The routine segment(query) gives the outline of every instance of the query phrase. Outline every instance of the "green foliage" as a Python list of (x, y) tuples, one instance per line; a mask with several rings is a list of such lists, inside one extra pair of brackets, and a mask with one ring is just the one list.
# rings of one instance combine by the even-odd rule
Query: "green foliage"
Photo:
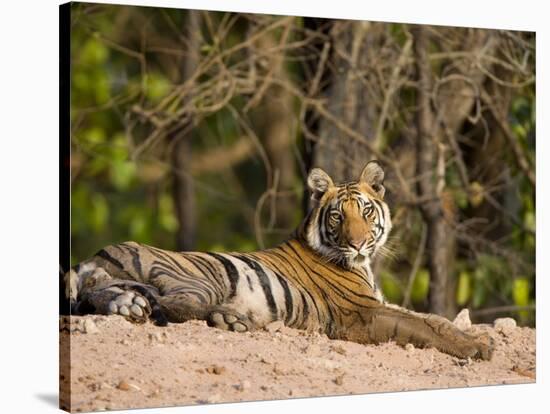
[(154, 72), (147, 75), (146, 80), (146, 97), (153, 103), (157, 103), (161, 101), (169, 92), (172, 88), (172, 84), (166, 77), (159, 73)]
[(385, 297), (392, 303), (401, 303), (403, 296), (403, 290), (401, 285), (399, 281), (392, 273), (386, 271), (382, 271), (380, 275), (381, 288)]
[(461, 271), (458, 277), (456, 293), (456, 299), (457, 305), (463, 307), (469, 300), (472, 295), (472, 279), (471, 274), (466, 271)]
[(413, 303), (423, 303), (427, 298), (429, 291), (429, 287), (430, 275), (428, 269), (420, 269), (417, 273), (414, 279), (411, 291), (411, 299)]
[[(530, 291), (529, 280), (524, 277), (519, 277), (514, 280), (513, 285), (513, 296), (514, 304), (518, 306), (524, 307), (530, 304)], [(529, 313), (526, 310), (522, 310), (518, 312), (521, 319), (525, 320), (529, 317)]]

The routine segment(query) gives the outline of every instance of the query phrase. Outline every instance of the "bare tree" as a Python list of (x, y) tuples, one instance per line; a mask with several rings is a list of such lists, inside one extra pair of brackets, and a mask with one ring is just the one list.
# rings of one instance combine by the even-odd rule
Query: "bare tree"
[[(176, 234), (176, 245), (179, 250), (190, 250), (194, 248), (196, 237), (196, 211), (193, 179), (191, 173), (192, 151), (193, 132), (188, 128), (181, 128), (171, 136), (172, 151), (173, 185), (175, 212), (179, 227)], [(181, 77), (181, 83), (191, 79), (199, 64), (200, 32), (200, 12), (189, 10), (184, 21), (183, 33), (187, 34), (187, 56), (182, 60)], [(186, 121), (190, 124), (196, 121), (191, 118)], [(188, 96), (186, 101), (190, 100), (193, 96)]]

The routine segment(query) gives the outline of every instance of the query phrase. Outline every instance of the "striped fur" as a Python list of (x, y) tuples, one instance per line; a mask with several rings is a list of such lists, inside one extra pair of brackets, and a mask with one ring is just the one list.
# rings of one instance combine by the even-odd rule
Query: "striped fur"
[(478, 340), (463, 333), (439, 316), (414, 313), (386, 303), (375, 284), (370, 265), (372, 258), (384, 244), (391, 229), (390, 211), (384, 201), (383, 172), (378, 163), (370, 162), (357, 182), (335, 185), (327, 174), (319, 169), (313, 169), (308, 178), (313, 207), (291, 238), (274, 248), (250, 253), (174, 252), (132, 242), (105, 247), (93, 257), (76, 266), (65, 275), (66, 293), (74, 313), (118, 313), (135, 322), (143, 322), (149, 319), (160, 325), (192, 319), (204, 319), (212, 326), (237, 331), (258, 329), (280, 319), (289, 327), (325, 332), (329, 337), (351, 340), (362, 343), (375, 343), (392, 340), (402, 344), (411, 342), (419, 346), (432, 346), (454, 355), (489, 358), (492, 347), (486, 340)]

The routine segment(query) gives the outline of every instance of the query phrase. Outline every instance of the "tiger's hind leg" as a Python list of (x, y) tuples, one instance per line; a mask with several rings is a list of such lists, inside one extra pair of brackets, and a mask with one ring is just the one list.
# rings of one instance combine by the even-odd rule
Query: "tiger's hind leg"
[(165, 326), (167, 321), (160, 308), (158, 301), (158, 291), (152, 286), (131, 280), (126, 280), (114, 278), (101, 267), (97, 267), (92, 270), (79, 275), (75, 270), (71, 269), (66, 277), (66, 294), (71, 300), (71, 314), (118, 314), (135, 323), (144, 323), (150, 318), (158, 325)]

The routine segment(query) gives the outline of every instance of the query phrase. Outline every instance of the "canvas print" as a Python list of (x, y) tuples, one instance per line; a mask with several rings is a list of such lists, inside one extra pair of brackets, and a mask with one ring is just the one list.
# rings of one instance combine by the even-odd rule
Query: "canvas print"
[(71, 3), (60, 6), (60, 181), (61, 185), (60, 306), (60, 408), (78, 412), (525, 383), (536, 382), (535, 311), (535, 134), (535, 33), (488, 29), (84, 3)]

